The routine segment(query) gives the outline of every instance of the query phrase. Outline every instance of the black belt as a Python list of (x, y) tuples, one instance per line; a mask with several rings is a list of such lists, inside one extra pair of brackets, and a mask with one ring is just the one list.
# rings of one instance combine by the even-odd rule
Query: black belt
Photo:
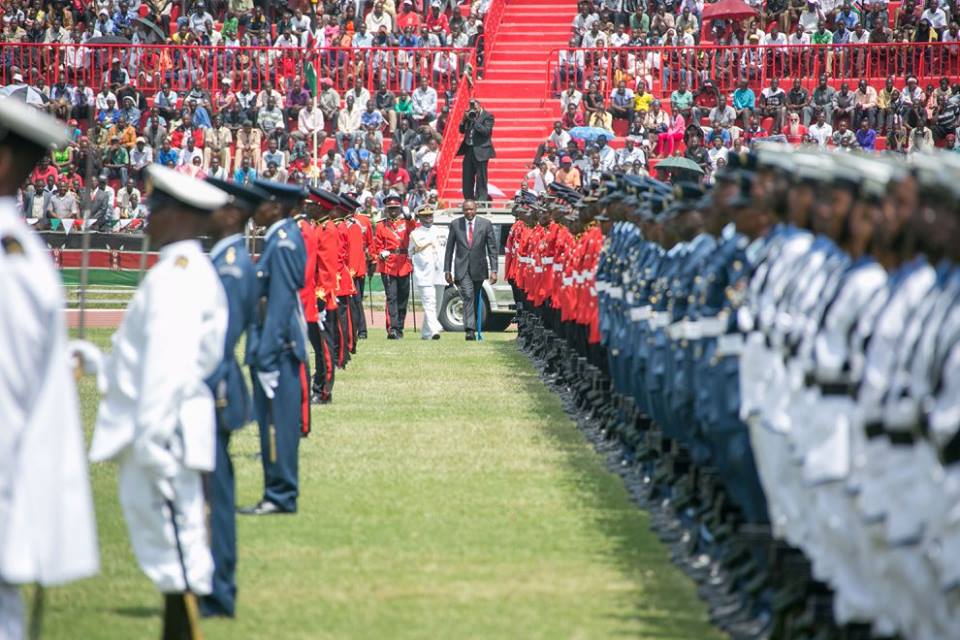
[(887, 433), (892, 445), (909, 446), (915, 444), (917, 438), (915, 433), (911, 431), (893, 431)]
[(849, 397), (853, 395), (853, 386), (846, 383), (830, 383), (826, 384), (822, 384), (820, 388), (822, 395), (827, 396), (845, 396)]
[(883, 436), (885, 432), (883, 426), (882, 422), (870, 422), (865, 425), (865, 433), (869, 439), (874, 439)]

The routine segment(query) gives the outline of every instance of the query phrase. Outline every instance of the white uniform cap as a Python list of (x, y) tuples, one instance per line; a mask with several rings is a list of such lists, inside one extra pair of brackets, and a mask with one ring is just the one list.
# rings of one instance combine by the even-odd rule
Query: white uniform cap
[(147, 173), (153, 192), (160, 193), (189, 207), (202, 211), (211, 212), (227, 204), (230, 199), (229, 194), (204, 181), (194, 178), (154, 163), (147, 168)]
[(69, 140), (68, 130), (63, 123), (16, 98), (2, 97), (0, 101), (0, 142), (2, 142), (12, 133), (41, 147), (48, 150), (62, 148), (66, 146)]

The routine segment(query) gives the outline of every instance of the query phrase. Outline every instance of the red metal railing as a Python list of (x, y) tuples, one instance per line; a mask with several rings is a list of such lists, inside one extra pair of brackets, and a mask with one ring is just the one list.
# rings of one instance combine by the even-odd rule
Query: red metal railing
[[(438, 193), (443, 193), (449, 180), (450, 168), (455, 159), (456, 150), (459, 146), (461, 138), (458, 128), (469, 103), (469, 100), (473, 93), (473, 80), (469, 81), (461, 81), (456, 95), (447, 117), (446, 126), (438, 152), (436, 165), (437, 171), (437, 187)], [(469, 64), (475, 67), (477, 58), (475, 50)]]
[(429, 77), (433, 87), (442, 92), (465, 73), (465, 64), (472, 59), (473, 50), (468, 48), (337, 48), (315, 49), (260, 47), (205, 47), (193, 45), (130, 45), (7, 44), (0, 49), (0, 85), (12, 82), (12, 70), (15, 66), (31, 85), (41, 78), (50, 87), (62, 76), (66, 83), (75, 85), (81, 79), (94, 91), (111, 82), (112, 61), (116, 59), (138, 89), (148, 95), (159, 91), (166, 82), (175, 90), (184, 92), (192, 88), (194, 82), (211, 93), (222, 88), (224, 79), (230, 80), (234, 90), (239, 90), (243, 81), (249, 81), (252, 89), (258, 92), (268, 80), (281, 90), (299, 76), (307, 87), (321, 78), (330, 79), (338, 90), (345, 90), (357, 77), (372, 93), (380, 82), (393, 92), (412, 91), (421, 76)]
[[(690, 90), (696, 90), (708, 79), (722, 92), (732, 92), (743, 77), (755, 91), (767, 86), (771, 78), (779, 78), (784, 90), (788, 90), (793, 79), (800, 78), (808, 90), (816, 85), (819, 75), (826, 72), (832, 84), (848, 80), (853, 91), (859, 79), (866, 79), (878, 91), (888, 76), (894, 76), (898, 88), (902, 88), (907, 75), (917, 76), (922, 89), (928, 83), (936, 84), (942, 76), (952, 79), (960, 78), (960, 43), (886, 43), (846, 45), (792, 45), (657, 47), (587, 49), (556, 49), (551, 52), (547, 66), (546, 99), (554, 98), (572, 82), (581, 92), (588, 81), (599, 83), (602, 95), (607, 96), (621, 79), (634, 91), (641, 82), (655, 97), (667, 97), (684, 81)], [(560, 51), (572, 52), (574, 60), (583, 59), (583, 68), (561, 63)]]
[(495, 42), (499, 33), (503, 15), (506, 5), (506, 0), (493, 0), (484, 19), (484, 64), (488, 63)]
[[(438, 154), (437, 165), (437, 187), (438, 193), (444, 193), (449, 179), (451, 165), (455, 160), (456, 151), (461, 141), (461, 137), (458, 130), (459, 124), (468, 106), (470, 98), (473, 94), (473, 82), (461, 81), (454, 101), (447, 118), (447, 130), (444, 135)], [(489, 57), (499, 32), (507, 0), (493, 0), (484, 19), (484, 48), (483, 55), (484, 65), (489, 64)], [(476, 66), (477, 55), (475, 51), (471, 64), (472, 69)]]

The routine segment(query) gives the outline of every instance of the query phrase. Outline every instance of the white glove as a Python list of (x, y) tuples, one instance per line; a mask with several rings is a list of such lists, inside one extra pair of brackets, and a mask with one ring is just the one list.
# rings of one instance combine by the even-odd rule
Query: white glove
[(106, 378), (104, 370), (104, 354), (95, 344), (85, 340), (69, 340), (67, 347), (68, 352), (72, 364), (85, 375), (96, 375), (98, 387), (101, 393), (106, 392)]
[(265, 371), (258, 371), (257, 376), (261, 386), (263, 389), (265, 394), (268, 399), (273, 399), (275, 395), (275, 390), (278, 386), (279, 376), (279, 371), (263, 372)]
[(320, 331), (323, 331), (325, 328), (325, 324), (327, 317), (327, 312), (325, 309), (319, 312), (318, 321), (318, 326)]
[(102, 366), (103, 354), (97, 346), (86, 340), (70, 340), (67, 346), (68, 352), (75, 363), (82, 370), (85, 375), (96, 375)]
[(386, 260), (390, 255), (390, 252), (387, 250), (382, 250), (379, 255), (382, 260)]

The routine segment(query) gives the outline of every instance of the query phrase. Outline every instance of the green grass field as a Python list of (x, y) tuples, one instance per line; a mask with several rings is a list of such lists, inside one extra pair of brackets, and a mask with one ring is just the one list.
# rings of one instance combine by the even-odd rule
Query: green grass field
[[(468, 343), (449, 334), (440, 342), (387, 341), (380, 330), (360, 345), (360, 354), (337, 379), (334, 405), (314, 409), (314, 432), (301, 446), (301, 498), (299, 515), (239, 520), (240, 557), (238, 618), (203, 622), (208, 639), (435, 638), (634, 638), (700, 640), (721, 637), (708, 624), (692, 583), (668, 562), (667, 551), (649, 531), (646, 515), (631, 503), (619, 479), (611, 475), (513, 344), (514, 334), (487, 335), (483, 343)], [(92, 467), (103, 569), (100, 577), (49, 591), (45, 639), (135, 639), (160, 637), (160, 597), (134, 563), (116, 496), (116, 468), (109, 464)], [(249, 505), (260, 497), (261, 475), (255, 426), (246, 428), (233, 440), (240, 503)], [(94, 421), (96, 397), (92, 381), (83, 380), (81, 392), (85, 425)], [(90, 336), (107, 345), (109, 331)]]

